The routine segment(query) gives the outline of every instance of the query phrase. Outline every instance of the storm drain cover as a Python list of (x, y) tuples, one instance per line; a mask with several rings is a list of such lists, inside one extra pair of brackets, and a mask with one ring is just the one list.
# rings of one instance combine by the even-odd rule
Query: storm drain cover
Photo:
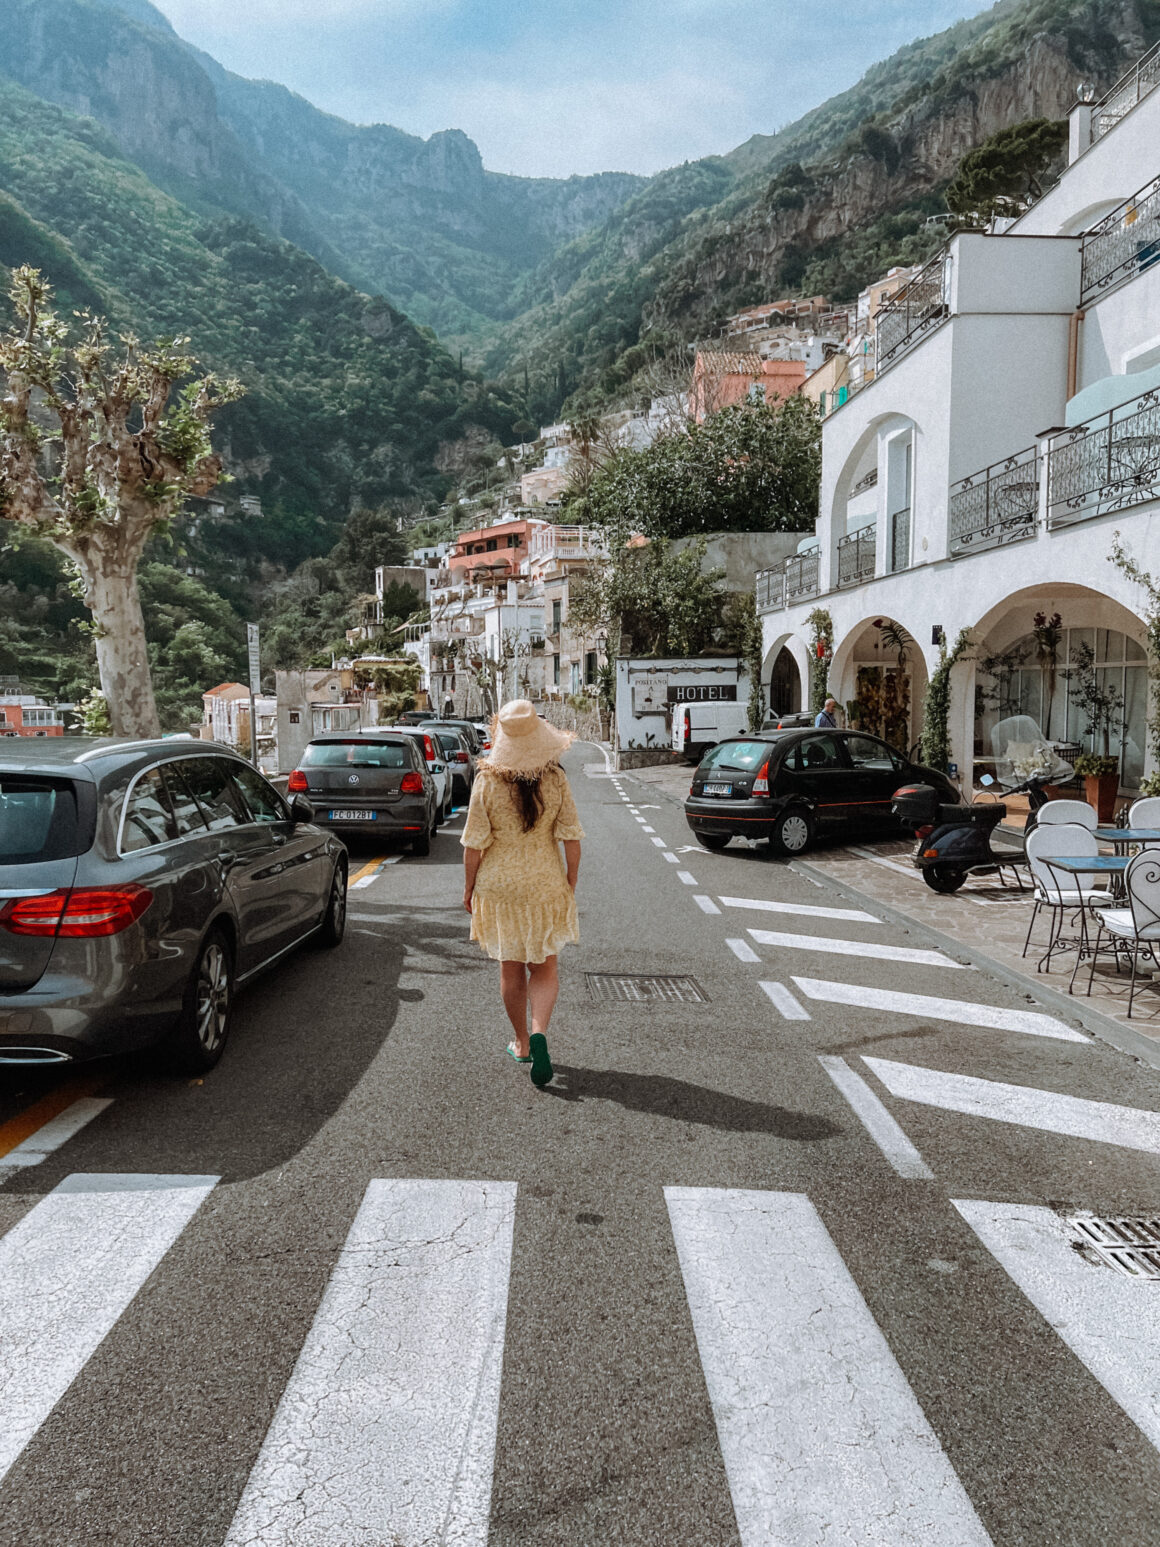
[(1082, 1244), (1094, 1250), (1101, 1260), (1124, 1275), (1138, 1279), (1160, 1280), (1160, 1216), (1102, 1218), (1093, 1216), (1081, 1216), (1068, 1219), (1069, 1225), (1076, 1231)]
[(597, 1002), (657, 1003), (661, 1002), (708, 1003), (708, 996), (693, 977), (684, 975), (601, 974), (587, 972), (586, 977), (590, 996)]

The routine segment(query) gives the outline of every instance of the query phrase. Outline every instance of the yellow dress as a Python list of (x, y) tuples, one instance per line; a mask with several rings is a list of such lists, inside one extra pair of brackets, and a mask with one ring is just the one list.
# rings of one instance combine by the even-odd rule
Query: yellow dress
[(580, 941), (575, 898), (568, 882), (559, 843), (584, 838), (569, 782), (562, 768), (553, 764), (544, 771), (539, 785), (544, 808), (533, 830), (524, 833), (516, 797), (508, 780), (482, 767), (475, 780), (461, 844), (483, 851), (473, 893), (471, 935), (493, 959), (539, 964), (567, 943)]

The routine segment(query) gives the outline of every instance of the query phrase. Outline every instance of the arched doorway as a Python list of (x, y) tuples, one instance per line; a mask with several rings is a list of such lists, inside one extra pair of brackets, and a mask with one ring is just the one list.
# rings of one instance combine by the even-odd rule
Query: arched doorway
[(784, 645), (775, 657), (769, 679), (769, 711), (772, 716), (787, 715), (801, 711), (801, 677), (797, 663), (788, 649)]

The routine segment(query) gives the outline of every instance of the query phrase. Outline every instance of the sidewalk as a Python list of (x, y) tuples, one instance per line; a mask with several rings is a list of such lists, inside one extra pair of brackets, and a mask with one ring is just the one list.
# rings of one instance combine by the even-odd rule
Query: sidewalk
[[(1077, 974), (1075, 995), (1067, 993), (1074, 955), (1058, 955), (1050, 973), (1035, 970), (1049, 926), (1048, 912), (1041, 910), (1026, 959), (1022, 953), (1032, 909), (1030, 886), (1021, 894), (1014, 886), (1002, 887), (995, 877), (969, 879), (961, 891), (944, 897), (929, 889), (911, 863), (914, 839), (874, 839), (843, 845), (833, 841), (815, 846), (793, 864), (807, 875), (839, 885), (895, 917), (898, 922), (935, 937), (935, 942), (973, 961), (1124, 1052), (1160, 1069), (1160, 975), (1137, 996), (1131, 1021), (1126, 1016), (1128, 976), (1112, 971), (1109, 958), (1100, 957), (1090, 999), (1087, 995), (1087, 964)], [(680, 806), (691, 782), (692, 768), (669, 766), (636, 770), (622, 777), (640, 782)]]

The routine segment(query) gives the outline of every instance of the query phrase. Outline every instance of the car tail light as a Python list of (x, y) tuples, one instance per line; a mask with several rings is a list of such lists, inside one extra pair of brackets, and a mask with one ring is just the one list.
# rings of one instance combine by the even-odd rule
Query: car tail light
[(768, 777), (769, 767), (768, 757), (761, 767), (753, 783), (752, 791), (753, 795), (769, 795), (769, 781)]
[(296, 769), (289, 774), (287, 787), (289, 794), (306, 793), (309, 787), (306, 774), (302, 770)]
[(916, 836), (921, 839), (927, 838), (933, 832), (933, 825), (926, 825), (916, 829)]
[(459, 750), (453, 754), (453, 759), (456, 763), (467, 764), (470, 760), (469, 754), (463, 750)]
[(935, 859), (939, 858), (939, 850), (935, 848), (923, 850), (923, 858), (928, 859)]
[(424, 789), (422, 776), (417, 771), (410, 771), (403, 776), (400, 787), (401, 794), (422, 794)]
[(13, 899), (0, 912), (0, 927), (19, 935), (43, 937), (91, 938), (112, 935), (123, 931), (140, 918), (153, 901), (153, 892), (134, 883), (119, 887), (62, 889), (40, 897)]
[(424, 734), (424, 753), (425, 757), (428, 762), (434, 762), (440, 760), (439, 756), (432, 738), (428, 734)]

